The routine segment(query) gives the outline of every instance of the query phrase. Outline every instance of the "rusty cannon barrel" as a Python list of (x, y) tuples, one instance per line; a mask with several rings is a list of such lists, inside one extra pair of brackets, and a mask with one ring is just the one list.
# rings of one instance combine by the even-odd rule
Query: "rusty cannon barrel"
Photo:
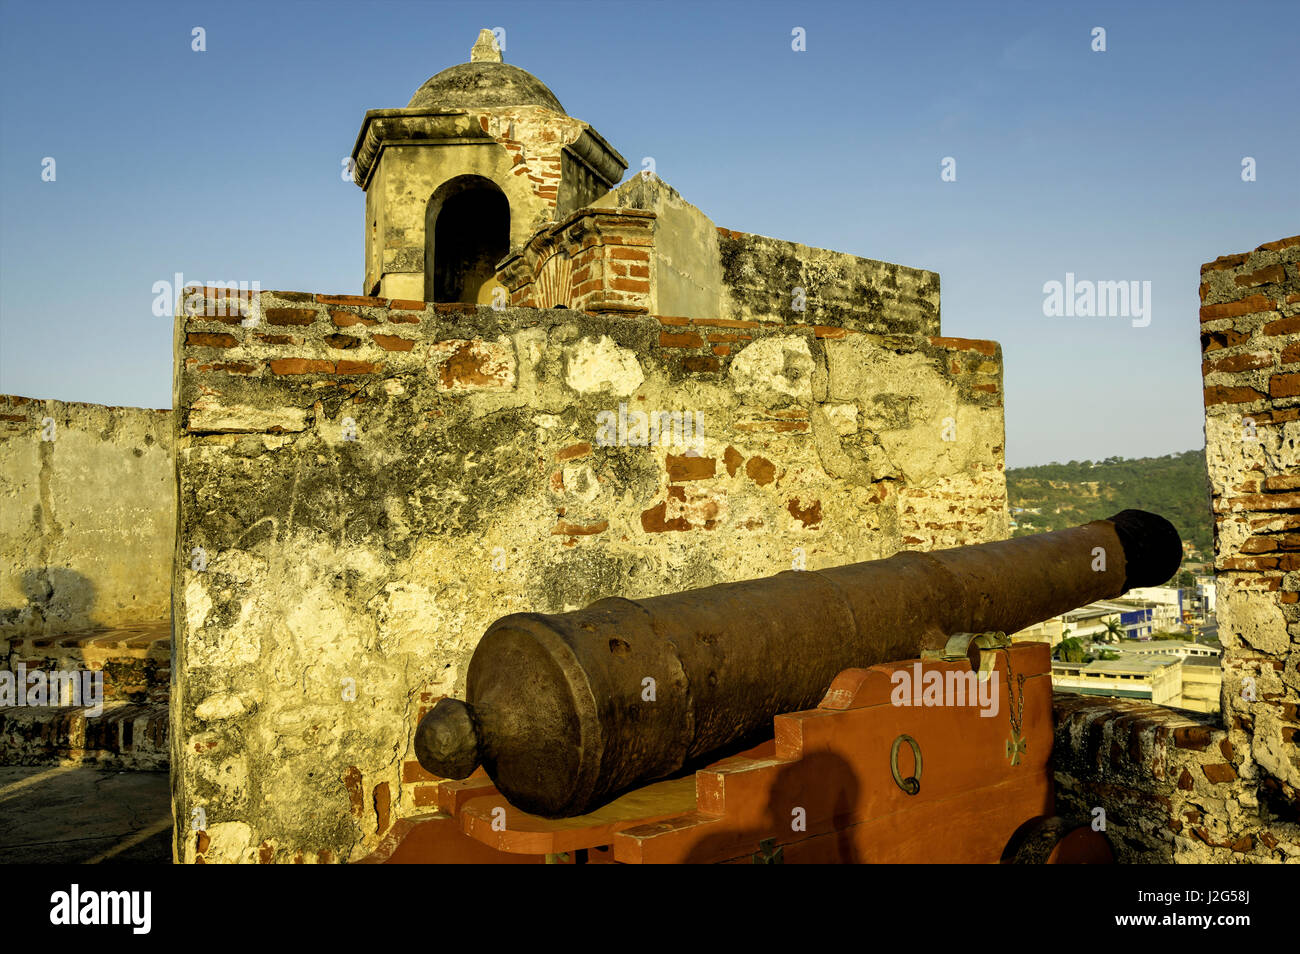
[(1132, 587), (1165, 583), (1181, 562), (1181, 538), (1168, 520), (1144, 511), (1126, 510), (1109, 519), (1029, 537), (931, 552), (901, 552), (890, 558), (814, 571), (789, 571), (770, 577), (642, 599), (606, 598), (573, 613), (507, 615), (491, 625), (473, 653), (467, 676), (467, 700), (443, 699), (420, 721), (415, 740), (416, 757), (425, 769), (444, 778), (465, 778), (481, 763), (511, 804), (539, 816), (566, 817), (587, 812), (636, 784), (668, 776), (702, 757), (771, 729), (774, 715), (816, 707), (840, 670), (917, 657), (960, 632), (1013, 632), (1095, 600), (1117, 597)]

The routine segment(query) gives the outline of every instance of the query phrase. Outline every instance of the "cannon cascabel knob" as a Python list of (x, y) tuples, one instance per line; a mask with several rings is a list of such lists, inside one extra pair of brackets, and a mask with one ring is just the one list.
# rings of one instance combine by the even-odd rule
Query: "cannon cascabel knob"
[(419, 722), (414, 741), (416, 757), (422, 767), (428, 771), (443, 778), (462, 779), (471, 775), (480, 763), (480, 744), (477, 729), (470, 706), (459, 700), (444, 697)]

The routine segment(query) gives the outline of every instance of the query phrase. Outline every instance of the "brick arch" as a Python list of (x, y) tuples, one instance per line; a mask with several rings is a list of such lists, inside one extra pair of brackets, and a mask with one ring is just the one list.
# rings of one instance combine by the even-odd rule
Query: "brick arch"
[(559, 251), (552, 255), (539, 267), (535, 281), (535, 307), (545, 308), (560, 307), (569, 307), (573, 298), (573, 262), (567, 252)]

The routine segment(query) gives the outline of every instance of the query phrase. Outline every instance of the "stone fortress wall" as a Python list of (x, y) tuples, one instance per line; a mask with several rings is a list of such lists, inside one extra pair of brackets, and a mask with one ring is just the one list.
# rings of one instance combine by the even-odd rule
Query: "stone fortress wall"
[(0, 639), (19, 645), (28, 638), (167, 619), (171, 610), (168, 574), (174, 542), (175, 518), (171, 412), (0, 395), (0, 562), (7, 570), (0, 574)]
[(1207, 717), (1134, 702), (1067, 695), (1057, 695), (1056, 759), (1059, 808), (1089, 819), (1097, 807), (1104, 808), (1108, 834), (1122, 862), (1300, 862), (1300, 554), (1300, 240), (1299, 236), (1263, 244), (1256, 251), (1223, 256), (1201, 267), (1200, 322), (1206, 416), (1206, 454), (1214, 514), (1219, 635), (1223, 646), (1222, 716)]
[[(412, 757), (411, 738), (419, 717), (439, 696), (461, 692), (469, 654), (489, 622), (511, 611), (562, 611), (611, 595), (639, 596), (889, 555), (903, 547), (932, 548), (1003, 538), (1007, 531), (999, 349), (994, 343), (916, 335), (883, 335), (805, 324), (449, 304), (266, 291), (251, 327), (236, 316), (181, 315), (177, 321), (176, 402), (179, 539), (174, 591), (177, 680), (171, 706), (179, 861), (343, 861), (364, 856), (396, 818), (426, 809), (434, 786)], [(636, 445), (638, 414), (666, 413), (669, 444)], [(721, 354), (706, 339), (728, 336)]]

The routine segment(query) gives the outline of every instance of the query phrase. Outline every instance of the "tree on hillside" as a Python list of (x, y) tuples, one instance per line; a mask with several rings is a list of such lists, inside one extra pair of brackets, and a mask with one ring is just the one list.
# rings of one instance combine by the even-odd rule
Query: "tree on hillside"
[(1017, 527), (1013, 534), (1018, 536), (1037, 531), (1058, 529), (1106, 517), (1129, 507), (1157, 512), (1172, 522), (1182, 538), (1196, 550), (1207, 554), (1212, 548), (1212, 518), (1203, 449), (1160, 457), (1127, 459), (1111, 456), (1096, 463), (1075, 461), (1007, 470), (1008, 503), (1015, 507), (1038, 508), (1042, 515), (1033, 528)]

